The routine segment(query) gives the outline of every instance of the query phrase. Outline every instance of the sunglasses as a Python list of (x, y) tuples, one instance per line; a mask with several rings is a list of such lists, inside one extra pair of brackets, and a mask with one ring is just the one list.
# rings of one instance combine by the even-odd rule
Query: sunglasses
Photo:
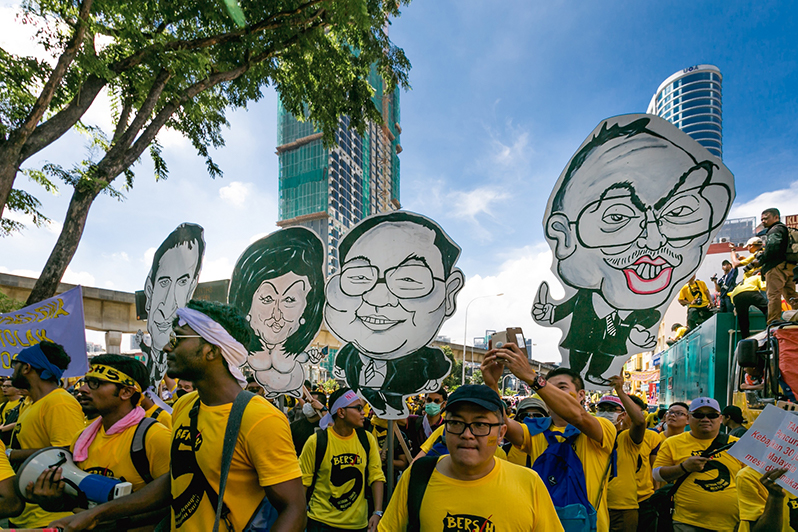
[(720, 417), (720, 413), (715, 412), (707, 413), (703, 413), (693, 412), (691, 415), (696, 419), (702, 419), (706, 418), (711, 419), (716, 419)]
[(168, 344), (172, 349), (176, 348), (180, 341), (185, 338), (203, 338), (199, 335), (179, 335), (172, 331), (169, 336), (169, 340)]

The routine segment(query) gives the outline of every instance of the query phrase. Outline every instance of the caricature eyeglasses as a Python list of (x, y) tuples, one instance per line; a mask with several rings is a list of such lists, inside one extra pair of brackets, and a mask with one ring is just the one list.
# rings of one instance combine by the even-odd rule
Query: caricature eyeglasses
[(342, 292), (349, 296), (360, 296), (371, 290), (379, 283), (385, 283), (389, 291), (399, 299), (411, 299), (425, 297), (433, 291), (435, 279), (443, 282), (445, 280), (435, 277), (429, 267), (425, 265), (402, 265), (386, 270), (384, 276), (379, 277), (379, 269), (375, 266), (364, 265), (344, 268), (341, 273), (340, 284)]
[(620, 190), (586, 205), (579, 214), (576, 221), (570, 223), (576, 226), (577, 238), (582, 246), (589, 248), (630, 245), (650, 230), (650, 225), (655, 225), (666, 241), (679, 246), (679, 242), (685, 243), (708, 233), (715, 228), (712, 224), (714, 217), (722, 221), (722, 217), (716, 216), (712, 205), (708, 198), (726, 191), (723, 185), (707, 185), (682, 191), (674, 196), (663, 207), (650, 206), (643, 210), (633, 202), (631, 197)]

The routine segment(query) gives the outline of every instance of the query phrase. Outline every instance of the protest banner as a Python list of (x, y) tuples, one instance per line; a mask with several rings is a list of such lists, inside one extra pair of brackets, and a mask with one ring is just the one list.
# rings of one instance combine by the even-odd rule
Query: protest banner
[(728, 452), (728, 453), (761, 473), (777, 468), (784, 468), (788, 471), (776, 482), (794, 495), (798, 495), (798, 415), (778, 408), (772, 405), (768, 405), (750, 428)]
[(48, 340), (62, 345), (71, 359), (71, 363), (64, 373), (64, 377), (80, 376), (86, 373), (88, 369), (85, 335), (84, 315), (81, 285), (68, 291), (16, 311), (0, 315), (0, 375), (7, 376), (12, 374), (11, 361), (21, 351), (44, 340)]

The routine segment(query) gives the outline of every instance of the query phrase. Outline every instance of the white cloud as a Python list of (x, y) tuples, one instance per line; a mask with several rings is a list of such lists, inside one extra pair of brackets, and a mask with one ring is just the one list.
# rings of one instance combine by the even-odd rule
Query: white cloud
[(221, 257), (216, 259), (208, 260), (208, 256), (206, 255), (200, 275), (200, 282), (207, 282), (217, 280), (230, 279), (235, 265), (226, 257)]
[(102, 258), (110, 259), (114, 261), (130, 262), (129, 256), (126, 252), (122, 251), (123, 252), (118, 252), (107, 254), (106, 253), (102, 254)]
[(177, 149), (188, 149), (190, 146), (190, 141), (180, 132), (170, 128), (164, 127), (159, 132), (157, 136), (157, 140), (164, 149), (176, 148)]
[(0, 273), (5, 273), (25, 277), (36, 279), (38, 278), (40, 272), (26, 269), (16, 269), (12, 270), (4, 266), (0, 266)]
[(38, 19), (35, 23), (24, 23), (20, 16), (22, 9), (17, 5), (12, 6), (0, 7), (0, 47), (10, 53), (22, 56), (31, 56), (41, 60), (45, 60), (52, 65), (56, 63), (52, 54), (47, 52), (35, 39), (37, 29), (41, 24)]
[(220, 198), (227, 203), (237, 208), (242, 208), (251, 192), (254, 186), (250, 183), (245, 183), (238, 181), (233, 181), (227, 186), (220, 188), (219, 193)]
[(488, 241), (492, 239), (491, 232), (483, 226), (478, 218), (479, 215), (486, 215), (494, 220), (498, 219), (493, 212), (496, 204), (508, 199), (511, 195), (495, 188), (487, 187), (481, 187), (467, 192), (461, 191), (456, 191), (449, 193), (450, 215), (467, 220), (473, 226), (474, 236), (477, 240)]
[(88, 272), (79, 272), (74, 270), (68, 266), (62, 278), (62, 282), (70, 284), (86, 286), (96, 286), (95, 276)]
[(145, 251), (141, 261), (148, 265), (151, 265), (156, 251), (157, 251), (157, 247), (150, 247)]
[[(513, 250), (511, 258), (502, 263), (498, 273), (492, 276), (476, 276), (468, 278), (465, 286), (457, 298), (457, 311), (453, 317), (444, 323), (440, 334), (449, 336), (454, 343), (462, 343), (465, 334), (467, 344), (472, 345), (474, 337), (483, 337), (486, 330), (502, 330), (508, 327), (521, 327), (527, 339), (531, 339), (535, 345), (532, 355), (534, 359), (545, 362), (559, 362), (561, 358), (558, 347), (561, 336), (558, 328), (545, 328), (535, 324), (531, 316), (531, 309), (541, 281), (547, 281), (551, 289), (550, 294), (552, 298), (562, 298), (564, 291), (551, 270), (551, 253), (545, 243)], [(465, 320), (466, 308), (468, 308), (468, 328), (465, 332)], [(500, 298), (493, 295), (503, 293)]]
[(730, 211), (729, 218), (754, 217), (758, 220), (763, 210), (774, 207), (780, 210), (782, 216), (794, 214), (798, 214), (798, 181), (794, 181), (786, 188), (762, 193), (751, 200), (741, 204), (735, 204)]

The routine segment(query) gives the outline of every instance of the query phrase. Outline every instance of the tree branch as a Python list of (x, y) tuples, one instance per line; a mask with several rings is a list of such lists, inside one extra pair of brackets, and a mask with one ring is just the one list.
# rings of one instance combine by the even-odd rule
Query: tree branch
[(125, 96), (123, 107), (119, 117), (117, 125), (114, 133), (112, 142), (116, 143), (127, 126), (130, 115), (132, 111), (133, 104), (132, 103), (133, 99), (132, 95)]
[[(141, 64), (151, 53), (200, 49), (239, 40), (245, 35), (276, 29), (283, 27), (282, 19), (300, 14), (304, 11), (328, 0), (311, 0), (293, 10), (276, 13), (253, 25), (232, 32), (191, 40), (178, 40), (163, 44), (154, 44), (144, 48), (133, 54), (110, 65), (112, 71), (119, 73)], [(315, 12), (309, 19), (298, 22), (298, 25), (305, 25), (318, 17), (319, 12)]]
[(27, 159), (59, 138), (75, 125), (80, 118), (84, 115), (106, 83), (104, 79), (91, 75), (83, 83), (67, 106), (43, 123), (36, 127), (21, 149), (17, 165), (21, 165)]
[(116, 141), (113, 148), (109, 152), (109, 154), (115, 151), (126, 150), (138, 133), (149, 119), (159, 100), (162, 92), (172, 75), (167, 69), (162, 68), (157, 75), (149, 92), (146, 98), (129, 127), (120, 136), (115, 135)]
[(76, 30), (71, 40), (64, 51), (60, 56), (56, 65), (22, 126), (17, 129), (13, 135), (21, 147), (33, 132), (49, 106), (56, 90), (64, 76), (69, 66), (75, 58), (84, 38), (87, 26), (86, 22), (89, 16), (93, 0), (82, 0)]

